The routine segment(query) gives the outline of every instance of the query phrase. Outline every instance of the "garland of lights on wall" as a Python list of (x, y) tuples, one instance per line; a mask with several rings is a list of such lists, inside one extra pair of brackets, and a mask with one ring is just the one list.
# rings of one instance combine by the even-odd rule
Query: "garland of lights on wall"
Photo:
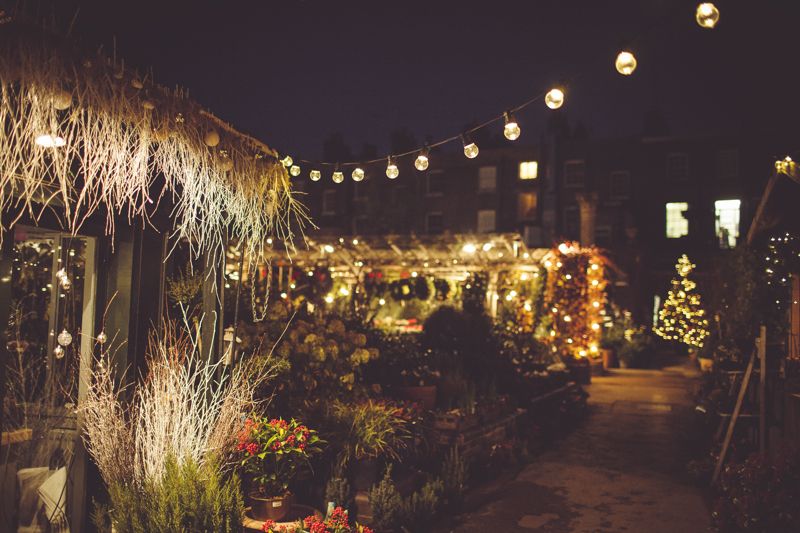
[(607, 260), (595, 246), (582, 247), (577, 243), (562, 243), (546, 257), (544, 264), (548, 272), (544, 303), (544, 310), (551, 315), (550, 340), (555, 351), (577, 358), (587, 357), (597, 353), (600, 340), (602, 336), (601, 327), (604, 304), (606, 300), (605, 288), (608, 282), (605, 275)]
[(688, 257), (684, 254), (676, 266), (676, 270), (681, 279), (672, 279), (673, 286), (659, 312), (657, 324), (654, 328), (655, 333), (667, 340), (675, 340), (691, 346), (702, 347), (704, 340), (709, 334), (705, 310), (702, 306), (699, 294), (695, 291), (696, 283), (687, 277), (696, 266), (689, 261)]
[[(309, 168), (309, 176), (312, 181), (319, 181), (322, 177), (322, 167), (333, 168), (332, 181), (340, 185), (344, 180), (344, 169), (354, 167), (351, 174), (353, 180), (360, 183), (365, 177), (364, 165), (386, 161), (386, 176), (390, 179), (395, 179), (400, 175), (396, 159), (416, 154), (415, 168), (422, 172), (429, 167), (430, 149), (461, 139), (465, 156), (471, 159), (478, 157), (479, 148), (471, 139), (471, 134), (500, 120), (504, 121), (503, 133), (508, 140), (513, 141), (520, 137), (521, 131), (514, 114), (542, 98), (549, 109), (558, 109), (564, 104), (566, 86), (574, 77), (542, 94), (476, 127), (465, 131), (461, 134), (436, 143), (425, 143), (420, 149), (396, 155), (391, 154), (384, 158), (354, 163), (329, 163), (307, 160), (297, 160)], [(698, 4), (695, 14), (697, 23), (703, 28), (711, 29), (715, 27), (720, 17), (719, 11), (711, 2)], [(621, 75), (630, 76), (637, 68), (637, 60), (627, 48), (620, 51), (616, 57), (615, 68)], [(302, 173), (302, 169), (291, 156), (285, 155), (281, 161), (291, 175), (297, 177)]]

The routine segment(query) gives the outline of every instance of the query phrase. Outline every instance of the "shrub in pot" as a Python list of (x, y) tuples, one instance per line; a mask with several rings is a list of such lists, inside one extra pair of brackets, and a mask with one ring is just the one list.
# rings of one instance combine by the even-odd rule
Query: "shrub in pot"
[(245, 427), (239, 434), (237, 449), (240, 455), (240, 463), (244, 470), (252, 479), (257, 489), (248, 494), (254, 519), (263, 521), (269, 519), (277, 521), (283, 518), (291, 508), (292, 503), (289, 485), (298, 473), (309, 467), (310, 456), (321, 451), (316, 445), (322, 442), (314, 431), (294, 420), (287, 422), (281, 419), (258, 418), (245, 421)]

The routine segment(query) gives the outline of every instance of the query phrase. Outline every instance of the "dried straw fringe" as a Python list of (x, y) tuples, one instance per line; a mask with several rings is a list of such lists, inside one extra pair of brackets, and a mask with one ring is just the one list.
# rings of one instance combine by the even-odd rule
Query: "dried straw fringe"
[[(0, 209), (15, 211), (17, 218), (27, 213), (37, 220), (46, 206), (63, 206), (66, 227), (76, 233), (85, 219), (104, 205), (108, 211), (106, 233), (114, 234), (114, 213), (147, 218), (165, 194), (170, 193), (174, 202), (175, 236), (188, 239), (197, 254), (204, 248), (221, 258), (224, 228), (230, 226), (233, 237), (246, 237), (246, 254), (266, 261), (264, 243), (270, 235), (291, 242), (290, 220), (294, 217), (301, 230), (308, 221), (305, 207), (293, 198), (288, 174), (273, 150), (227, 126), (184, 96), (182, 91), (171, 92), (97, 54), (85, 55), (72, 42), (27, 24), (13, 20), (0, 26)], [(61, 148), (44, 148), (34, 143), (40, 135), (61, 136), (67, 143)], [(221, 141), (214, 149), (206, 145), (203, 137), (210, 131), (217, 131)], [(69, 95), (71, 106), (61, 111), (53, 105)], [(234, 162), (231, 171), (224, 170), (228, 157)], [(155, 177), (163, 180), (159, 191)]]

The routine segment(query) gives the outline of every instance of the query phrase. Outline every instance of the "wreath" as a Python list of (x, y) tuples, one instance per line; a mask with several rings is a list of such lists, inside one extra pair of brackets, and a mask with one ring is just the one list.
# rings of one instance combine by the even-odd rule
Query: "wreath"
[(415, 296), (415, 285), (413, 281), (409, 279), (400, 279), (402, 280), (395, 281), (390, 284), (391, 297), (396, 301), (412, 300)]

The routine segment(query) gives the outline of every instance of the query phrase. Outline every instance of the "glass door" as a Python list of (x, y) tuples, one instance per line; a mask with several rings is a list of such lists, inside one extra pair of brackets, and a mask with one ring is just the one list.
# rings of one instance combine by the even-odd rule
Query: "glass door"
[(95, 296), (95, 239), (22, 226), (13, 228), (14, 238), (11, 284), (11, 310), (7, 329), (6, 389), (3, 401), (2, 460), (0, 474), (0, 531), (31, 533), (81, 531), (83, 527), (85, 455), (80, 437), (80, 421), (76, 406), (86, 391), (81, 369), (88, 369), (91, 362)]

